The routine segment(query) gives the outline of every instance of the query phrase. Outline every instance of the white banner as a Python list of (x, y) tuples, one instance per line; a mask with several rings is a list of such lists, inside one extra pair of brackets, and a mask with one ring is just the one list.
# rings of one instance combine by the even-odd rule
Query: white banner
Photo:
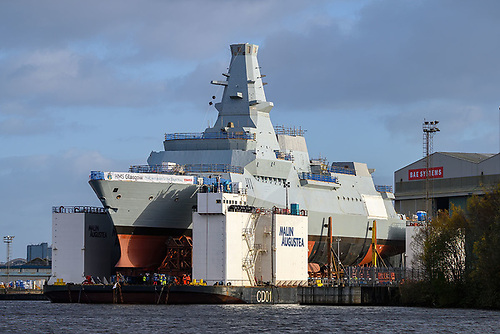
[(166, 174), (142, 173), (116, 172), (104, 172), (104, 176), (106, 180), (117, 181), (147, 182), (166, 183), (189, 184), (195, 184), (195, 176), (172, 175)]

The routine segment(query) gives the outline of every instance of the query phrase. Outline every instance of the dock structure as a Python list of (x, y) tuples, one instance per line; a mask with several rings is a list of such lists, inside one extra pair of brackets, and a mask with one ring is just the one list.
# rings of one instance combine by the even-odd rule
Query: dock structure
[(42, 290), (36, 289), (17, 290), (15, 289), (0, 288), (0, 300), (47, 300), (48, 298), (44, 295)]
[[(126, 277), (120, 274), (109, 279), (103, 278), (101, 267), (79, 267), (79, 275), (66, 275), (67, 269), (74, 269), (74, 265), (61, 260), (57, 255), (57, 250), (63, 250), (64, 242), (54, 242), (56, 252), (53, 279), (54, 285), (44, 285), (44, 295), (53, 302), (62, 303), (168, 304), (293, 304), (316, 305), (387, 305), (396, 303), (399, 295), (399, 284), (405, 279), (402, 270), (376, 267), (337, 267), (334, 278), (331, 268), (328, 277), (308, 277), (308, 212), (300, 209), (297, 203), (291, 203), (290, 207), (268, 209), (255, 207), (248, 204), (246, 190), (241, 184), (217, 178), (217, 183), (197, 193), (197, 206), (193, 216), (192, 258), (192, 279), (179, 281), (171, 274), (148, 273), (139, 277)], [(104, 252), (111, 254), (108, 242), (104, 238), (113, 234), (104, 232), (106, 226), (97, 224), (100, 215), (92, 220), (92, 227), (87, 227), (89, 218), (79, 217), (69, 221), (75, 214), (68, 218), (62, 207), (56, 210), (54, 227), (58, 227), (64, 219), (66, 227), (92, 237), (99, 230), (99, 242), (87, 242), (84, 248), (90, 255), (107, 247)], [(71, 241), (64, 238), (68, 233), (61, 234), (61, 229), (54, 228), (54, 240)], [(81, 269), (90, 268), (93, 272), (83, 270), (84, 278)], [(86, 264), (81, 255), (79, 263)]]
[(101, 303), (116, 304), (291, 304), (314, 305), (394, 305), (398, 303), (399, 297), (399, 287), (395, 286), (331, 286), (315, 287), (311, 286), (303, 287), (254, 286), (252, 287), (246, 286), (168, 285), (163, 286), (153, 285), (92, 285), (77, 284), (73, 285), (52, 285), (44, 287), (44, 294), (50, 301), (58, 303), (82, 303), (97, 304)]
[(208, 285), (267, 286), (292, 286), (307, 285), (308, 275), (307, 269), (308, 219), (305, 210), (301, 213), (297, 206), (295, 210), (268, 210), (247, 205), (246, 191), (240, 185), (229, 183), (227, 189), (223, 191), (198, 193), (197, 212), (193, 212), (193, 279), (205, 281)]

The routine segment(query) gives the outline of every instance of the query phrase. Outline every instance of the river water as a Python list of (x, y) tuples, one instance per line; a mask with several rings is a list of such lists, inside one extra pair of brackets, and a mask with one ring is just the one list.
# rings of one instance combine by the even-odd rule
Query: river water
[(301, 333), (305, 332), (346, 333), (500, 333), (500, 312), (496, 311), (456, 309), (439, 309), (396, 307), (360, 307), (279, 305), (107, 305), (67, 304), (54, 304), (43, 301), (0, 301), (0, 333), (219, 333), (248, 333), (252, 332), (267, 333)]

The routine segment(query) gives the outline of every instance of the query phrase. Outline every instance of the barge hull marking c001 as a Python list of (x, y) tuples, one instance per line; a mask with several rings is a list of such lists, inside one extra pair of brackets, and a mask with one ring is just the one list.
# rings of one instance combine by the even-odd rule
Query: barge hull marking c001
[(397, 305), (399, 301), (399, 286), (348, 286), (326, 287), (284, 287), (266, 286), (250, 287), (224, 286), (156, 285), (45, 285), (43, 294), (53, 303), (125, 304), (296, 304), (319, 305)]
[(218, 286), (163, 285), (89, 285), (45, 285), (43, 294), (53, 303), (81, 303), (100, 304), (104, 303), (143, 304), (261, 304), (298, 304), (297, 287), (274, 287), (270, 286), (254, 287)]

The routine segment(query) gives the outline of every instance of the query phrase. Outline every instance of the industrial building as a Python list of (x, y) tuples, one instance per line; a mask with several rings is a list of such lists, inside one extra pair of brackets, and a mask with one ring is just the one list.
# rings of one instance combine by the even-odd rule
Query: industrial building
[[(440, 210), (450, 210), (453, 205), (465, 209), (467, 200), (471, 195), (480, 195), (491, 189), (500, 182), (500, 154), (441, 152), (435, 152), (429, 156), (429, 162), (425, 157), (398, 170), (394, 173), (395, 195), (395, 207), (397, 212), (411, 217), (418, 211), (427, 211), (430, 219)], [(427, 166), (429, 166), (429, 176), (426, 175)], [(429, 199), (427, 203), (425, 198)]]
[(0, 282), (6, 283), (21, 280), (25, 281), (30, 280), (41, 282), (39, 286), (43, 285), (43, 282), (48, 281), (51, 275), (51, 266), (44, 261), (39, 259), (36, 259), (30, 263), (26, 263), (22, 264), (16, 263), (12, 264), (12, 263), (0, 265)]

